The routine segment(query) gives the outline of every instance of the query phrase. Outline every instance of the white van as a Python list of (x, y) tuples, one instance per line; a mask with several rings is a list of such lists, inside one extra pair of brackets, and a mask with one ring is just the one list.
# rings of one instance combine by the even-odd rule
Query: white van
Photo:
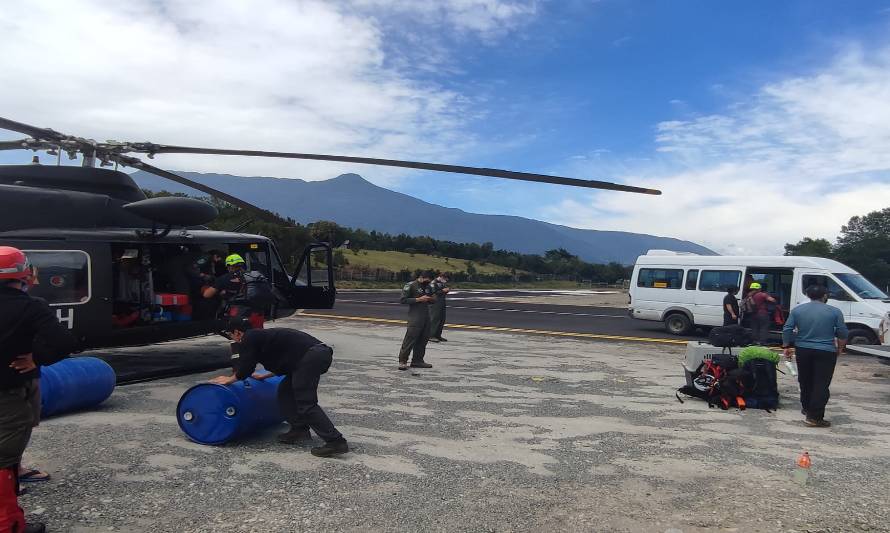
[(827, 286), (829, 293), (829, 303), (843, 311), (850, 332), (849, 339), (850, 344), (890, 344), (890, 298), (860, 274), (839, 262), (824, 258), (793, 256), (746, 257), (742, 256), (704, 256), (660, 250), (651, 250), (637, 259), (630, 283), (629, 315), (636, 319), (663, 322), (667, 331), (677, 335), (689, 334), (696, 326), (721, 326), (723, 322), (723, 302), (728, 286), (742, 287), (736, 297), (741, 298), (751, 282), (757, 281), (776, 299), (785, 318), (793, 307), (809, 301), (804, 290), (813, 283)]

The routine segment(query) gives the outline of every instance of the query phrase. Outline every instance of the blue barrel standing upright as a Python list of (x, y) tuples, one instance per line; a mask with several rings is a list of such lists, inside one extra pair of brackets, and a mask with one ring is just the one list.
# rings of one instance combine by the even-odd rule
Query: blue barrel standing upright
[(260, 381), (250, 378), (227, 386), (210, 383), (204, 383), (193, 386), (184, 393), (177, 406), (177, 421), (183, 432), (192, 440), (201, 444), (218, 445), (247, 436), (265, 428), (281, 423), (284, 419), (280, 412), (277, 399), (277, 389), (284, 376), (277, 376)]
[(106, 400), (113, 392), (116, 382), (116, 375), (112, 367), (103, 360), (92, 357), (73, 357), (67, 358), (52, 365), (41, 367), (40, 387), (41, 391), (41, 417), (47, 417), (95, 406)]

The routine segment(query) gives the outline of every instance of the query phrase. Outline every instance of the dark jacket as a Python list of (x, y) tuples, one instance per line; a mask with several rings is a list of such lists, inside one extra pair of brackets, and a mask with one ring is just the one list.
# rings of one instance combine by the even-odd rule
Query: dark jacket
[(58, 322), (55, 312), (43, 300), (29, 296), (20, 290), (0, 285), (0, 389), (8, 389), (22, 386), (27, 381), (39, 377), (39, 371), (22, 374), (8, 366), (19, 355), (32, 353), (34, 361), (38, 366), (50, 365), (67, 357), (75, 348), (76, 343), (72, 334)]
[(402, 290), (400, 303), (409, 305), (409, 310), (408, 327), (426, 327), (429, 323), (429, 303), (425, 302), (418, 302), (417, 298), (423, 296), (432, 296), (432, 290), (429, 285), (422, 285), (416, 280), (405, 285)]
[(227, 272), (216, 279), (213, 285), (220, 293), (221, 297), (225, 300), (231, 303), (241, 303), (244, 299), (244, 282), (243, 271), (237, 271), (233, 272)]
[(430, 290), (436, 298), (436, 300), (430, 304), (431, 309), (434, 308), (440, 310), (446, 307), (446, 298), (447, 296), (443, 289), (448, 288), (447, 283), (434, 279), (430, 284)]
[(240, 380), (247, 379), (254, 371), (257, 364), (262, 364), (265, 369), (277, 375), (285, 375), (293, 372), (307, 351), (312, 347), (324, 343), (309, 334), (294, 329), (272, 328), (270, 329), (254, 329), (246, 332), (240, 342), (239, 353), (233, 360), (236, 377)]

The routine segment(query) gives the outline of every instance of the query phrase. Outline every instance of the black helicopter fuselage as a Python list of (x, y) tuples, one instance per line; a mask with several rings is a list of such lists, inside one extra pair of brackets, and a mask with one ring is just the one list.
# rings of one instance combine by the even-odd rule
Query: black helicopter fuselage
[[(219, 301), (203, 299), (202, 288), (212, 276), (220, 273), (219, 265), (208, 264), (212, 254), (240, 253), (246, 260), (248, 269), (262, 272), (273, 284), (277, 303), (266, 310), (267, 316), (287, 316), (299, 308), (331, 308), (335, 299), (329, 245), (317, 242), (306, 249), (297, 271), (289, 276), (272, 240), (259, 235), (213, 231), (199, 226), (216, 216), (213, 206), (193, 199), (172, 197), (148, 199), (131, 178), (122, 172), (94, 168), (32, 165), (0, 167), (0, 245), (14, 246), (26, 251), (37, 270), (37, 283), (31, 290), (33, 295), (44, 298), (56, 310), (59, 320), (75, 333), (83, 349), (145, 344), (220, 332)], [(325, 264), (322, 270), (312, 270), (311, 260), (321, 255)]]

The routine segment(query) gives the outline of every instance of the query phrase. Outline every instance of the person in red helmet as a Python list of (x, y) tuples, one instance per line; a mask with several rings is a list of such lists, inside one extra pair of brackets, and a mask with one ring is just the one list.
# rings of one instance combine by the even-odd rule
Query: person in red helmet
[(38, 414), (39, 399), (36, 384), (39, 373), (39, 366), (52, 364), (66, 357), (75, 347), (75, 340), (68, 330), (60, 325), (55, 314), (43, 300), (31, 297), (27, 293), (34, 281), (34, 271), (24, 253), (16, 248), (0, 245), (0, 531), (45, 532), (43, 523), (26, 523), (24, 514), (17, 501), (19, 466)]

